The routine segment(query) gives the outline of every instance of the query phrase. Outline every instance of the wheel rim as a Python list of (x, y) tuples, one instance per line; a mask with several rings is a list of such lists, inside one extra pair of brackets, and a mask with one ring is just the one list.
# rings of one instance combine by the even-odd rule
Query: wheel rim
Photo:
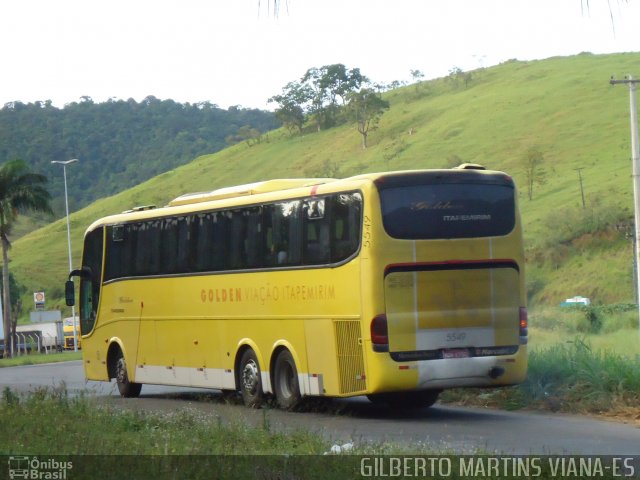
[(255, 395), (257, 391), (259, 383), (259, 370), (257, 365), (255, 361), (251, 359), (246, 363), (242, 372), (242, 381), (244, 390), (250, 394)]
[(118, 383), (125, 383), (127, 376), (126, 370), (126, 366), (123, 358), (120, 358), (117, 363), (117, 370), (116, 379)]

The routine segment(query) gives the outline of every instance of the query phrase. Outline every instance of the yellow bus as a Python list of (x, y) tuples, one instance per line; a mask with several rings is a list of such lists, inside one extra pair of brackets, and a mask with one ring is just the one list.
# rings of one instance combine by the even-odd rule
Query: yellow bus
[[(344, 397), (366, 395), (373, 401), (395, 406), (431, 406), (443, 389), (458, 387), (491, 387), (517, 384), (525, 378), (527, 366), (527, 321), (522, 232), (514, 182), (508, 175), (471, 164), (448, 170), (423, 170), (365, 174), (345, 179), (296, 179), (272, 180), (178, 197), (163, 208), (141, 207), (96, 221), (86, 230), (81, 268), (69, 274), (80, 277), (79, 305), (84, 367), (87, 379), (109, 381), (115, 377), (121, 396), (138, 396), (143, 383), (240, 391), (246, 406), (257, 407), (272, 394), (281, 408), (291, 408), (306, 396)], [(73, 281), (66, 282), (67, 304), (74, 304)]]
[[(81, 346), (80, 334), (74, 326), (74, 322), (72, 317), (63, 319), (63, 338), (64, 336), (63, 349), (66, 350), (75, 350), (75, 340), (77, 337), (78, 345), (79, 350)], [(76, 318), (76, 324), (77, 322), (77, 316)]]

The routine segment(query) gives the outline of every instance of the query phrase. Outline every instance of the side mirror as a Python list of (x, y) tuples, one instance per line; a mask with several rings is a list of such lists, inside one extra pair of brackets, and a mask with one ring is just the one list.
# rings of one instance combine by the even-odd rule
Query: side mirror
[(72, 280), (68, 280), (65, 284), (65, 297), (66, 305), (69, 306), (74, 306), (75, 304), (75, 286), (73, 281)]
[(91, 268), (84, 266), (80, 269), (74, 270), (69, 273), (69, 280), (65, 284), (65, 300), (67, 306), (75, 306), (75, 288), (74, 282), (70, 279), (75, 276), (79, 276), (80, 278), (91, 279), (92, 275)]
[(71, 279), (71, 277), (78, 276), (82, 278), (89, 279), (91, 279), (92, 273), (91, 269), (87, 266), (83, 266), (81, 269), (77, 269), (70, 272), (69, 275), (69, 279)]

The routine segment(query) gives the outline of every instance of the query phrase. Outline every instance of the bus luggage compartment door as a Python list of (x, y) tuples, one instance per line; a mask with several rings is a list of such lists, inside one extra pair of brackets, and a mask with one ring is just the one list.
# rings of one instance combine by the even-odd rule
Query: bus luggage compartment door
[(461, 358), (481, 356), (496, 346), (512, 346), (516, 349), (519, 342), (520, 274), (515, 264), (486, 265), (470, 263), (471, 264), (404, 267), (389, 269), (385, 277), (385, 296), (390, 354), (398, 361)]

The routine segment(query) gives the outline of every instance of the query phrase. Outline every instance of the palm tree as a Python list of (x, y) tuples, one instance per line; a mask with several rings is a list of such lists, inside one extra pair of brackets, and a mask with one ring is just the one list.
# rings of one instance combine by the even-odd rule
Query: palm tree
[(45, 176), (31, 172), (27, 164), (23, 160), (17, 159), (6, 162), (0, 166), (0, 239), (3, 263), (2, 267), (3, 289), (2, 305), (3, 309), (3, 323), (5, 343), (5, 355), (12, 356), (10, 340), (13, 336), (11, 317), (11, 304), (9, 284), (9, 261), (8, 252), (11, 246), (9, 236), (13, 223), (21, 212), (29, 210), (49, 213), (53, 213), (49, 203), (50, 195), (44, 186), (48, 180)]

